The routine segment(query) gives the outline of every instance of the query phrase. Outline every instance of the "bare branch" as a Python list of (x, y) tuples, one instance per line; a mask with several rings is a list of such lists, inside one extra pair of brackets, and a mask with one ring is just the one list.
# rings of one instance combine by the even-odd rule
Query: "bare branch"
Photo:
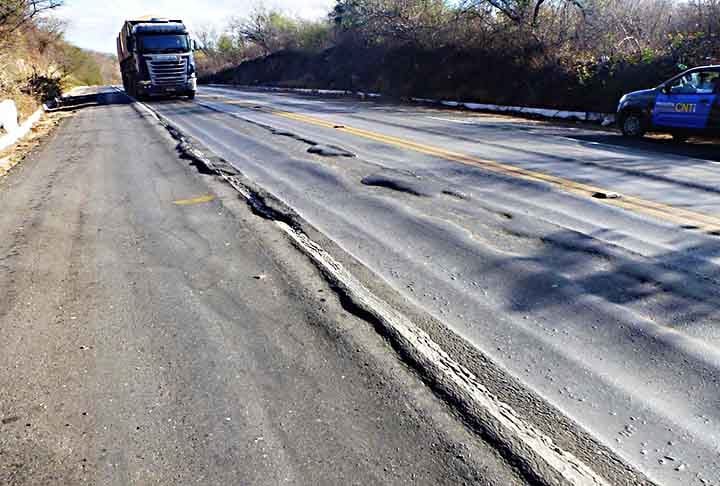
[(59, 7), (63, 4), (63, 0), (0, 0), (0, 32), (8, 33), (16, 30), (22, 26), (36, 18), (41, 14)]

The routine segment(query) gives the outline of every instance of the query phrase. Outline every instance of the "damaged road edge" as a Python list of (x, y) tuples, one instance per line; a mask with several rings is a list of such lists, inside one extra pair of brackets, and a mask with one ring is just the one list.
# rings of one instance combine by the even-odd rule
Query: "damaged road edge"
[(220, 157), (208, 156), (194, 146), (190, 138), (167, 119), (142, 102), (139, 106), (159, 122), (178, 143), (177, 149), (186, 157), (204, 166), (209, 173), (218, 175), (239, 192), (255, 213), (274, 222), (290, 239), (299, 250), (309, 257), (336, 291), (346, 307), (352, 308), (355, 314), (374, 325), (438, 392), (447, 399), (488, 439), (534, 484), (572, 486), (609, 486), (608, 482), (575, 455), (562, 449), (540, 430), (528, 423), (511, 407), (489, 392), (471, 371), (448, 355), (427, 333), (372, 292), (302, 230), (304, 222), (298, 214), (267, 192), (243, 182), (241, 172)]

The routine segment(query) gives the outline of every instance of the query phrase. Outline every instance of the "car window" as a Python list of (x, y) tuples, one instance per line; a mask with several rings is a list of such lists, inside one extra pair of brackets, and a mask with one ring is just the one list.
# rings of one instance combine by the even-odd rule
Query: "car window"
[(720, 73), (716, 71), (697, 71), (685, 75), (677, 79), (670, 84), (669, 89), (670, 93), (675, 94), (704, 94), (716, 92), (720, 86)]

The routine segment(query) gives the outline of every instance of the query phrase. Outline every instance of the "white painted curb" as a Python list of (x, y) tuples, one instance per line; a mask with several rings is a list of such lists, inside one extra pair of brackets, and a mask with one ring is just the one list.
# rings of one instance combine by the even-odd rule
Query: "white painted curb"
[(344, 90), (314, 89), (306, 88), (292, 88), (268, 86), (256, 86), (229, 84), (207, 84), (203, 86), (219, 88), (235, 87), (242, 88), (250, 88), (264, 91), (277, 92), (292, 92), (304, 94), (317, 94), (343, 96), (358, 96), (362, 98), (378, 98), (383, 95), (379, 93)]
[(556, 119), (573, 120), (608, 123), (609, 124), (614, 121), (614, 115), (609, 113), (574, 111), (516, 106), (474, 103), (470, 102), (458, 101), (438, 100), (422, 98), (410, 98), (411, 101), (420, 103), (433, 104), (438, 104), (443, 106), (463, 108), (474, 111), (483, 111), (507, 113), (522, 114), (529, 114), (545, 118)]
[[(516, 106), (474, 103), (470, 102), (445, 100), (412, 97), (408, 99), (415, 103), (433, 104), (457, 108), (463, 108), (473, 111), (483, 111), (518, 114), (528, 114), (545, 118), (554, 119), (575, 120), (602, 123), (603, 127), (610, 125), (615, 122), (615, 115), (609, 113), (572, 111)], [(208, 84), (204, 86), (220, 88), (231, 86), (242, 88), (249, 88), (274, 92), (292, 92), (306, 94), (317, 94), (355, 96), (362, 98), (378, 98), (383, 96), (379, 93), (343, 90), (333, 90), (298, 88), (291, 88), (268, 86), (257, 86), (226, 84)]]
[(43, 105), (31, 115), (21, 124), (16, 128), (11, 130), (6, 134), (0, 137), (0, 151), (4, 150), (18, 142), (21, 139), (26, 136), (42, 116), (45, 110), (45, 106)]

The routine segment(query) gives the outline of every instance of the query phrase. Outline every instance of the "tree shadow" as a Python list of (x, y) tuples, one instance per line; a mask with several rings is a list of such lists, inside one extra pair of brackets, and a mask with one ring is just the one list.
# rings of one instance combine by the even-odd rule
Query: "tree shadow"
[(77, 95), (68, 95), (57, 98), (47, 103), (47, 112), (72, 111), (99, 106), (121, 104), (129, 104), (133, 101), (123, 92), (118, 91), (114, 89), (107, 89), (99, 88), (97, 92)]
[(720, 261), (720, 239), (709, 239), (700, 244), (666, 252), (653, 258), (646, 258), (609, 248), (606, 243), (585, 235), (568, 230), (563, 230), (542, 238), (543, 244), (539, 251), (531, 256), (505, 259), (494, 271), (507, 272), (517, 276), (509, 294), (510, 310), (517, 312), (528, 312), (546, 308), (563, 306), (580, 298), (593, 297), (610, 304), (633, 308), (639, 312), (665, 316), (664, 325), (690, 330), (696, 325), (709, 322), (720, 322), (720, 265), (712, 261)]
[[(651, 151), (656, 153), (696, 159), (700, 159), (715, 161), (720, 161), (720, 140), (708, 138), (693, 138), (689, 143), (678, 143), (669, 138), (659, 138), (647, 137), (639, 139), (624, 137), (619, 134), (598, 132), (598, 133), (573, 134), (572, 138), (580, 142), (585, 146), (590, 147), (597, 143), (601, 143), (611, 150), (616, 150), (619, 154), (626, 155), (628, 149), (635, 150)], [(695, 159), (694, 163), (700, 162)]]

